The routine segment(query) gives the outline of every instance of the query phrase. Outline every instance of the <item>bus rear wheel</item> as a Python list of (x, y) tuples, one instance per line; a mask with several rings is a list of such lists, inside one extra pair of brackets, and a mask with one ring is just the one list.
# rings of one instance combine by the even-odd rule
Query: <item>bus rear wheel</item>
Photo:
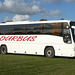
[(4, 44), (2, 47), (1, 45), (1, 54), (7, 54), (7, 48)]
[(51, 58), (53, 58), (55, 56), (55, 52), (53, 48), (52, 47), (48, 47), (45, 49), (45, 53), (44, 53), (46, 57)]

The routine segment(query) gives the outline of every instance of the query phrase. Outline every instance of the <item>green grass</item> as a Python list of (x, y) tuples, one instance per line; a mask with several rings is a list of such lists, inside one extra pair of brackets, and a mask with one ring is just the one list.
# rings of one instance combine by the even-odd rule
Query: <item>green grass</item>
[(56, 58), (58, 57), (54, 58), (48, 58), (40, 56), (34, 56), (20, 55), (13, 55), (10, 54), (6, 55), (0, 55), (0, 75), (75, 75), (75, 59), (73, 58)]

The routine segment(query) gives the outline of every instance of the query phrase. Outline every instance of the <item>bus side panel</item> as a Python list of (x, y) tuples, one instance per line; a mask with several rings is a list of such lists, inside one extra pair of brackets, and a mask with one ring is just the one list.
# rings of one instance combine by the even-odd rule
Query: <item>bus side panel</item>
[[(40, 55), (44, 55), (44, 50), (46, 46), (53, 46), (55, 51), (55, 56), (73, 56), (74, 55), (73, 52), (73, 48), (72, 44), (65, 44), (63, 40), (63, 37), (56, 36), (46, 35), (15, 35), (18, 36), (25, 36), (23, 37), (29, 36), (27, 37), (33, 36), (31, 37), (35, 36), (38, 37), (34, 39), (34, 41), (27, 40), (25, 41), (21, 40), (23, 41), (4, 41), (4, 40), (0, 42), (0, 44), (6, 44), (6, 45), (8, 49), (8, 53), (12, 53), (27, 54), (33, 54)], [(8, 36), (7, 34), (6, 38)], [(12, 36), (14, 36), (13, 34)]]

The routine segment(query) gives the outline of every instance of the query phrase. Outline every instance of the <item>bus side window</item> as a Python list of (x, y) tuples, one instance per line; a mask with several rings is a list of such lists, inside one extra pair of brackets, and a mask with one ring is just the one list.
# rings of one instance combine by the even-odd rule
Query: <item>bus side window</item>
[(62, 23), (46, 23), (48, 24), (44, 24), (43, 29), (43, 34), (48, 34), (57, 36), (61, 36), (62, 38)]
[(26, 33), (25, 28), (26, 28), (25, 25), (13, 25), (12, 28), (12, 33), (15, 35), (21, 34), (19, 35), (24, 34)]
[(41, 25), (39, 24), (28, 24), (27, 27), (27, 34), (41, 34)]
[(11, 26), (9, 25), (5, 26), (0, 26), (0, 35), (10, 35), (12, 33), (11, 28)]
[(52, 24), (52, 34), (58, 36), (62, 36), (62, 23), (56, 23)]

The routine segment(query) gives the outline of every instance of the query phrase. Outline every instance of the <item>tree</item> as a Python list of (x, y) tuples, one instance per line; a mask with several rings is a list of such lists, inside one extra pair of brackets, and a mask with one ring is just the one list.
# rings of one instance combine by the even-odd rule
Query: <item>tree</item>
[(47, 19), (40, 19), (40, 21), (47, 21)]

